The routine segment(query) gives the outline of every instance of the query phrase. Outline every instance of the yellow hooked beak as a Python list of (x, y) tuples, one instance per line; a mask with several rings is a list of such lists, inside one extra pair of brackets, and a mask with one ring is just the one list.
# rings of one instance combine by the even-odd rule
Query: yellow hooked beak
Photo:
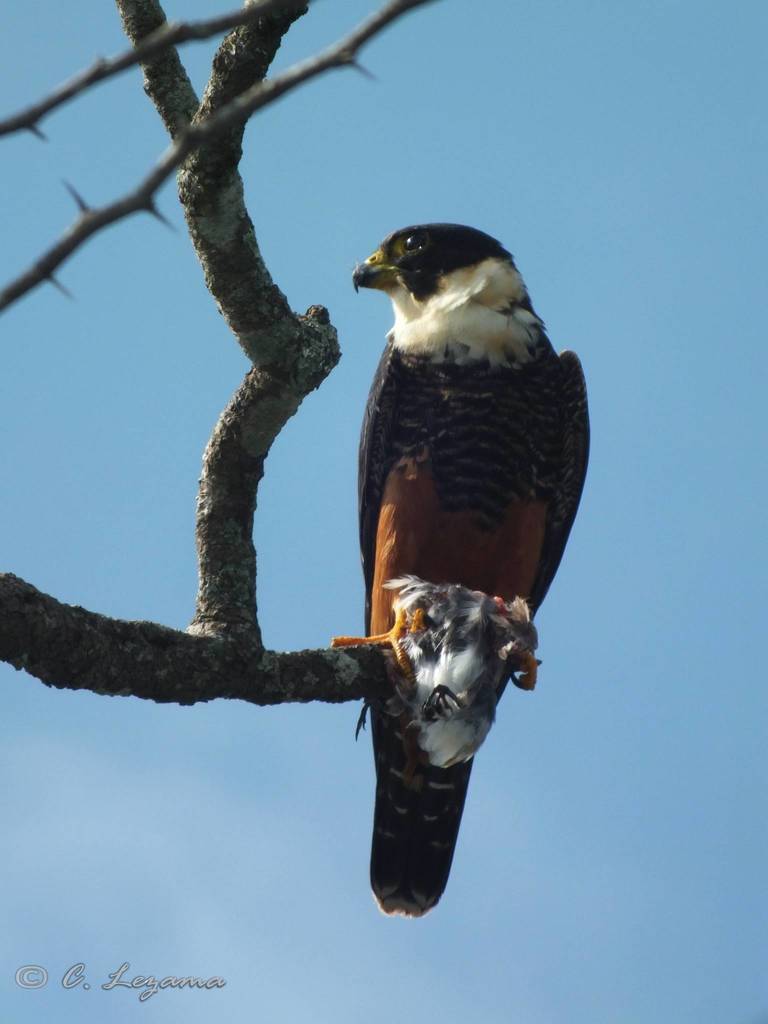
[(397, 282), (398, 269), (388, 262), (382, 250), (378, 249), (361, 264), (356, 265), (353, 275), (353, 284), (356, 291), (361, 287), (381, 289), (386, 291), (390, 287)]

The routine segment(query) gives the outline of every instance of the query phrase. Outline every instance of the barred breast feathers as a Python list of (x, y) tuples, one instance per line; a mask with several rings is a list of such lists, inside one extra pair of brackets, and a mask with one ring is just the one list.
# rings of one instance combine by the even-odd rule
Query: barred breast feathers
[(452, 361), (439, 362), (395, 351), (391, 366), (398, 396), (398, 415), (389, 439), (385, 476), (391, 469), (410, 466), (410, 460), (426, 460), (443, 507), (448, 511), (473, 510), (491, 525), (500, 524), (511, 501), (548, 500), (559, 476), (562, 435), (558, 400), (561, 371), (557, 357), (540, 356), (524, 366), (490, 365), (487, 360), (459, 365)]

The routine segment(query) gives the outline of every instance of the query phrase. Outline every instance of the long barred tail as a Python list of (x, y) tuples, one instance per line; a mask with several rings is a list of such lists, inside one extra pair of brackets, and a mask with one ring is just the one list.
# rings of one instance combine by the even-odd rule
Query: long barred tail
[(372, 731), (377, 781), (371, 859), (371, 885), (380, 909), (387, 914), (399, 914), (416, 917), (424, 914), (437, 904), (446, 886), (455, 849), (472, 764), (472, 760), (446, 768), (418, 765), (413, 785), (406, 785), (403, 780), (406, 758), (399, 720), (375, 711), (372, 715)]

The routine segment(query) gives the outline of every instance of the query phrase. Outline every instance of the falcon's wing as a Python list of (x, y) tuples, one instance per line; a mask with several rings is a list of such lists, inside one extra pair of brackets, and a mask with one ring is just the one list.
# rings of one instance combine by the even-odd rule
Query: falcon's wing
[(562, 471), (554, 499), (548, 511), (542, 550), (536, 576), (529, 600), (531, 611), (535, 612), (543, 601), (560, 563), (577, 510), (582, 492), (587, 468), (589, 448), (589, 425), (586, 386), (581, 364), (576, 354), (565, 350), (559, 356), (562, 372), (562, 403), (561, 407), (563, 435)]
[(371, 596), (375, 564), (375, 546), (379, 513), (385, 480), (389, 468), (387, 462), (390, 449), (390, 439), (397, 406), (396, 383), (391, 367), (393, 350), (389, 342), (382, 355), (373, 380), (365, 411), (360, 440), (358, 486), (360, 546), (366, 594), (365, 625), (366, 632), (370, 630)]

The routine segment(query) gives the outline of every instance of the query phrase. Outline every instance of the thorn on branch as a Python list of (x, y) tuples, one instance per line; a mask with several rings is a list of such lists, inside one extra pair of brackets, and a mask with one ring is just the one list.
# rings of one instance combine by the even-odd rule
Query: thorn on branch
[(368, 69), (355, 58), (353, 58), (345, 63), (365, 77), (373, 81), (378, 81), (377, 76)]
[(70, 194), (81, 212), (86, 214), (91, 208), (76, 189), (69, 182), (64, 179), (61, 180), (63, 184)]
[(149, 213), (173, 232), (177, 231), (175, 227), (160, 211), (152, 198), (150, 198), (143, 208)]
[(48, 142), (48, 138), (38, 126), (34, 121), (26, 126), (28, 131), (29, 131), (40, 140), (44, 142)]
[(46, 280), (50, 283), (62, 294), (70, 300), (74, 300), (74, 296), (57, 278), (53, 273), (46, 274)]

